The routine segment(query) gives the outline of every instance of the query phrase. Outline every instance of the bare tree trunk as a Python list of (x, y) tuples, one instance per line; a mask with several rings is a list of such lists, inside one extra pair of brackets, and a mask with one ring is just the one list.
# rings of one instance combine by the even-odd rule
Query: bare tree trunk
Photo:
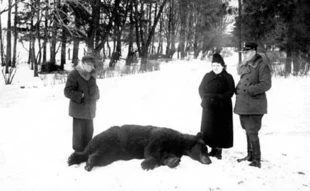
[(108, 57), (111, 57), (111, 49), (109, 41), (107, 41), (108, 55)]
[[(56, 15), (53, 15), (53, 19), (52, 34), (51, 39), (50, 56), (50, 62), (48, 62), (47, 67), (47, 71), (50, 71), (56, 64), (56, 49), (57, 33), (57, 22)], [(58, 8), (59, 0), (54, 0), (54, 9), (56, 10)], [(56, 14), (55, 12), (54, 14)]]
[[(140, 31), (140, 25), (142, 24), (141, 21), (140, 17), (138, 13), (138, 3), (135, 3), (135, 15), (134, 13), (135, 21), (135, 28), (136, 34), (135, 32), (136, 36), (136, 43), (139, 55), (140, 57), (142, 52), (141, 50), (141, 46)], [(143, 6), (142, 7), (143, 9)]]
[[(95, 47), (95, 40), (97, 43), (96, 37), (97, 39), (97, 35), (96, 35), (99, 28), (100, 20), (100, 0), (94, 0), (92, 4), (91, 3), (92, 13), (92, 18), (89, 29), (88, 37), (86, 43), (88, 50), (87, 49), (88, 54), (91, 54), (96, 55), (98, 54), (94, 51), (98, 51), (99, 54), (100, 49), (96, 50)], [(98, 37), (99, 39), (99, 36)]]
[(8, 0), (8, 13), (7, 30), (7, 44), (6, 57), (6, 61), (5, 74), (8, 74), (9, 72), (9, 68), (11, 65), (11, 50), (12, 52), (11, 47), (11, 20), (12, 4), (12, 0)]
[(299, 54), (296, 52), (295, 51), (292, 58), (293, 62), (293, 74), (294, 76), (298, 76), (298, 74), (300, 70), (300, 63)]
[(62, 34), (61, 49), (61, 58), (60, 69), (63, 70), (64, 70), (64, 65), (66, 62), (66, 53), (67, 45), (66, 47), (67, 39), (66, 28), (64, 25), (62, 28)]
[(202, 31), (201, 29), (202, 23), (202, 15), (201, 10), (202, 10), (200, 6), (196, 4), (194, 18), (194, 31), (193, 44), (194, 54), (194, 58), (197, 59), (201, 50), (201, 42), (200, 38), (202, 35), (201, 36)]
[[(0, 54), (1, 58), (1, 66), (5, 66), (4, 53), (3, 41), (2, 30), (1, 13), (0, 16), (0, 42), (1, 40), (0, 48), (1, 54), (0, 52), (1, 56)], [(0, 10), (1, 12), (1, 8)]]
[[(105, 42), (102, 47), (102, 53), (103, 57), (102, 57), (104, 61), (107, 57), (106, 55), (106, 51)], [(108, 42), (107, 43), (108, 45)]]
[(182, 61), (185, 57), (185, 50), (186, 32), (187, 14), (187, 1), (185, 0), (181, 0), (180, 5), (180, 18), (181, 16), (180, 23), (180, 39), (179, 41), (178, 52), (182, 53), (180, 58)]
[[(198, 33), (199, 35), (199, 26), (196, 26), (195, 28), (194, 41), (193, 45), (194, 53), (194, 58), (197, 59), (199, 54), (200, 50), (198, 46), (199, 37)], [(198, 23), (197, 25), (199, 25)]]
[[(29, 47), (28, 58), (28, 65), (30, 65), (30, 69), (33, 70), (33, 63), (31, 61), (32, 57), (31, 53), (32, 55), (32, 38), (33, 38), (31, 33), (30, 35)], [(31, 19), (30, 30), (32, 34), (33, 27), (33, 23), (32, 25), (33, 21)]]
[[(45, 20), (44, 33), (43, 48), (43, 58), (41, 66), (41, 69), (43, 64), (46, 68), (47, 56), (47, 50), (48, 34), (48, 20), (49, 12), (47, 8), (46, 8), (45, 13)], [(45, 0), (46, 6), (47, 7), (49, 6), (49, 0)]]
[[(41, 61), (41, 50), (40, 33), (40, 9), (36, 9), (36, 20), (37, 22), (35, 26), (35, 32), (36, 36), (34, 37), (33, 46), (33, 53), (34, 69), (34, 77), (38, 77), (38, 65)], [(38, 51), (39, 51), (37, 56), (35, 50), (35, 45), (36, 37), (38, 40), (38, 45), (39, 47)], [(34, 6), (39, 6), (39, 1), (41, 0), (36, 0), (36, 5)]]
[[(150, 44), (149, 51), (150, 54), (155, 54), (155, 50), (154, 46), (155, 47), (154, 43), (155, 41), (154, 37), (153, 37)], [(152, 8), (152, 4), (150, 1), (149, 6), (149, 18), (150, 22), (152, 20), (152, 10), (151, 12)], [(157, 13), (157, 5), (156, 3), (154, 8), (155, 10), (153, 11), (154, 13), (154, 18), (156, 17)], [(150, 23), (149, 21), (149, 25), (148, 29), (149, 29), (148, 31), (152, 30), (151, 29), (151, 22)]]
[(292, 66), (291, 68), (292, 61), (292, 57), (293, 55), (291, 41), (292, 41), (291, 36), (292, 27), (289, 23), (288, 25), (287, 38), (287, 57), (285, 65), (285, 76), (287, 76), (291, 74)]
[[(29, 51), (29, 61), (31, 65), (31, 70), (34, 70), (35, 66), (34, 67), (35, 59), (35, 41), (36, 37), (35, 36), (35, 31), (36, 31), (33, 21), (34, 23), (34, 16), (31, 20), (30, 33), (32, 34), (30, 34)], [(34, 12), (34, 8), (32, 5), (32, 12)], [(34, 76), (36, 75), (34, 71)]]
[(134, 29), (133, 12), (133, 8), (132, 1), (129, 6), (130, 6), (130, 13), (129, 17), (130, 23), (129, 30), (128, 47), (128, 51), (126, 61), (126, 65), (128, 66), (132, 64), (134, 57), (135, 53), (133, 49), (133, 39)]
[(168, 21), (167, 26), (168, 24), (167, 38), (166, 54), (168, 58), (172, 58), (173, 55), (175, 51), (175, 43), (174, 45), (175, 39), (175, 5), (175, 0), (171, 1), (170, 6), (168, 10)]
[(290, 45), (288, 45), (287, 48), (287, 56), (285, 66), (285, 76), (289, 76), (291, 72), (291, 70), (292, 66), (291, 68), (292, 60), (292, 53)]
[(63, 70), (64, 70), (64, 65), (66, 62), (66, 51), (67, 47), (66, 49), (67, 38), (65, 32), (66, 34), (65, 30), (67, 29), (63, 29), (66, 27), (61, 27), (63, 28), (62, 35), (62, 40), (61, 44), (62, 42), (61, 46), (62, 44), (61, 49), (61, 58), (60, 69)]
[[(78, 65), (79, 57), (78, 59), (79, 53), (79, 45), (80, 41), (78, 37), (74, 37), (73, 40), (73, 47), (72, 60), (73, 66), (74, 66)], [(78, 18), (76, 16), (75, 19), (75, 26), (79, 31), (80, 27), (80, 23)]]
[[(18, 36), (17, 29), (17, 14), (14, 14), (14, 37), (13, 52), (13, 57), (12, 68), (15, 68), (16, 67), (16, 63), (17, 59), (16, 60), (17, 54), (16, 56), (17, 48), (17, 40)], [(19, 12), (18, 11), (18, 1), (16, 1), (15, 4), (15, 13)]]
[(74, 38), (73, 43), (73, 53), (72, 62), (75, 67), (78, 63), (78, 59), (79, 47), (79, 40), (78, 38)]
[[(118, 14), (116, 14), (114, 18), (114, 25), (115, 23), (114, 30), (115, 31), (114, 34), (115, 37), (114, 42), (114, 47), (111, 59), (110, 60), (109, 66), (110, 68), (114, 68), (116, 63), (120, 58), (121, 54), (121, 33), (122, 35), (121, 28), (121, 24), (122, 26), (120, 15)], [(115, 8), (116, 10), (119, 9), (119, 5), (117, 4), (115, 4)]]
[[(12, 4), (12, 0), (8, 0), (8, 13), (7, 32), (7, 48), (6, 53), (5, 68), (3, 68), (2, 72), (5, 82), (6, 85), (11, 84), (16, 71), (15, 64), (16, 63), (12, 63), (12, 52), (11, 47), (12, 49), (11, 41), (11, 37), (12, 29), (11, 22)], [(16, 34), (16, 17), (15, 15), (14, 29), (14, 33), (15, 37), (17, 37)], [(16, 52), (16, 42), (15, 40), (14, 43), (15, 46), (13, 47), (15, 51)], [(15, 5), (15, 10), (17, 10), (17, 5)], [(14, 56), (16, 57), (16, 53), (15, 52)], [(2, 34), (2, 31), (1, 32)], [(2, 45), (2, 42), (1, 43)]]
[(158, 35), (159, 35), (158, 38), (159, 38), (158, 40), (158, 44), (157, 53), (159, 54), (163, 54), (163, 18), (162, 15), (160, 20), (162, 21), (160, 23)]
[(155, 29), (159, 20), (163, 10), (168, 0), (164, 0), (159, 9), (158, 13), (154, 19), (154, 22), (150, 31), (147, 37), (147, 39), (143, 47), (142, 48), (142, 53), (141, 66), (140, 70), (142, 71), (146, 71), (146, 66), (148, 54), (148, 49), (151, 43), (152, 39), (153, 38), (155, 33)]
[(168, 20), (168, 28), (167, 35), (166, 40), (167, 38), (166, 51), (166, 56), (170, 58), (170, 57), (171, 53), (170, 55), (171, 50), (170, 45), (171, 47), (171, 23), (170, 25), (171, 21), (168, 17), (169, 22)]
[[(184, 55), (187, 56), (188, 56), (189, 52), (191, 51), (192, 43), (192, 36), (194, 36), (193, 33), (193, 18), (194, 20), (193, 16), (193, 12), (189, 12), (188, 16), (188, 20), (186, 26), (187, 30), (186, 30), (187, 32), (185, 42), (186, 46), (185, 47), (185, 51)], [(193, 10), (193, 8), (191, 7), (188, 8), (191, 10)]]
[(241, 0), (238, 0), (238, 8), (239, 8), (238, 12), (239, 20), (240, 20), (239, 25), (238, 35), (239, 39), (238, 45), (239, 53), (238, 52), (239, 60), (239, 64), (243, 63), (242, 62), (242, 57), (241, 53), (242, 45), (242, 24), (241, 19), (242, 21), (241, 17), (242, 19), (242, 5)]
[[(34, 71), (34, 77), (38, 77), (38, 63), (37, 61), (35, 51), (36, 53), (35, 48), (35, 44), (36, 38), (33, 38), (33, 42), (32, 53), (32, 61), (34, 65), (34, 69), (33, 67)], [(38, 43), (40, 43), (39, 41)]]

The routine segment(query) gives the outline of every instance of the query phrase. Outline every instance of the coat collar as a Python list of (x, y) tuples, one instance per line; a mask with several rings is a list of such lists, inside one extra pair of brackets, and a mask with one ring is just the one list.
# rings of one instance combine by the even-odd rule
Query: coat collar
[(246, 74), (251, 72), (250, 67), (255, 68), (253, 69), (257, 68), (258, 65), (263, 61), (262, 57), (258, 54), (254, 55), (252, 59), (244, 64), (238, 65), (237, 70), (239, 75), (241, 75)]
[(222, 73), (216, 74), (212, 71), (210, 72), (211, 76), (210, 74), (211, 79), (210, 80), (216, 79), (221, 77), (227, 74), (227, 73), (226, 69), (222, 69), (224, 70), (221, 72)]
[(262, 61), (262, 57), (258, 54), (257, 54), (254, 56), (253, 57), (248, 63), (248, 65), (252, 67), (252, 68), (256, 68)]
[(92, 70), (90, 73), (84, 70), (84, 69), (81, 65), (81, 63), (79, 63), (75, 68), (77, 72), (78, 72), (81, 77), (87, 81), (92, 77), (96, 78), (96, 74), (95, 70)]

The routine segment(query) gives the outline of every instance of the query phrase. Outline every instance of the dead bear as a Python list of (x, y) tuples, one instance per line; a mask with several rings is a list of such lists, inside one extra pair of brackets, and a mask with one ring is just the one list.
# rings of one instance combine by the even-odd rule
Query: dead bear
[(130, 125), (125, 125), (121, 126), (114, 126), (95, 136), (90, 142), (83, 152), (74, 152), (68, 159), (68, 165), (79, 164), (86, 161), (85, 169), (90, 172), (94, 166), (106, 166), (117, 160), (144, 159), (141, 164), (142, 169), (147, 170), (151, 170), (162, 165), (166, 165), (173, 168), (179, 165), (181, 157), (185, 155), (204, 164), (210, 164), (211, 161), (208, 155), (208, 150), (202, 138), (201, 133), (198, 133), (195, 137), (194, 135), (184, 134), (172, 129), (152, 126)]

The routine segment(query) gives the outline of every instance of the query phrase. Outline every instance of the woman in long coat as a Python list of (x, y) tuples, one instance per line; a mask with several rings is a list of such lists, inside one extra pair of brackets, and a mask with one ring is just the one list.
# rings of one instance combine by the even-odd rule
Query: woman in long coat
[(217, 53), (212, 56), (212, 71), (206, 74), (205, 75), (199, 87), (199, 93), (202, 100), (201, 105), (203, 109), (202, 116), (201, 127), (201, 131), (205, 142), (211, 149), (210, 156), (214, 156), (219, 159), (223, 158), (222, 157), (222, 148), (231, 148), (233, 145), (233, 116), (232, 103), (231, 99), (234, 93), (235, 89), (235, 84), (233, 78), (226, 70), (226, 66), (224, 61), (220, 54)]

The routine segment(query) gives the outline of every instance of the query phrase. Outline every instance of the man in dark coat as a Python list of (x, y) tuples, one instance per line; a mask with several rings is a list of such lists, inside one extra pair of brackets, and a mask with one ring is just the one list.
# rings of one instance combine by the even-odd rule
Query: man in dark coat
[(70, 99), (69, 108), (69, 114), (73, 119), (73, 150), (82, 152), (92, 138), (93, 134), (93, 119), (96, 113), (96, 103), (99, 98), (99, 91), (98, 87), (96, 83), (95, 64), (95, 59), (91, 56), (83, 56), (82, 60), (69, 75), (64, 89), (64, 93), (66, 97)]
[(231, 148), (233, 145), (233, 116), (232, 103), (231, 99), (233, 95), (235, 90), (235, 86), (233, 78), (226, 70), (226, 66), (223, 59), (220, 54), (217, 53), (213, 55), (212, 62), (212, 71), (206, 74), (205, 75), (199, 87), (199, 93), (202, 100), (201, 105), (203, 108), (201, 126), (201, 131), (203, 135), (203, 139), (208, 146), (212, 148), (209, 154), (210, 156), (214, 156), (219, 159), (223, 158), (222, 157), (222, 148)]
[(244, 158), (236, 160), (239, 162), (244, 161), (251, 161), (250, 166), (261, 168), (261, 155), (260, 144), (259, 140), (258, 133), (261, 128), (261, 124), (263, 115), (267, 113), (267, 102), (266, 93), (271, 87), (271, 71), (269, 65), (263, 61), (262, 57), (257, 53), (257, 43), (246, 43), (242, 50), (243, 54), (244, 62), (237, 66), (238, 73), (240, 76), (240, 80), (237, 85), (236, 90), (236, 101), (235, 105), (234, 112), (239, 115), (242, 128), (246, 130), (247, 143), (248, 155)]

